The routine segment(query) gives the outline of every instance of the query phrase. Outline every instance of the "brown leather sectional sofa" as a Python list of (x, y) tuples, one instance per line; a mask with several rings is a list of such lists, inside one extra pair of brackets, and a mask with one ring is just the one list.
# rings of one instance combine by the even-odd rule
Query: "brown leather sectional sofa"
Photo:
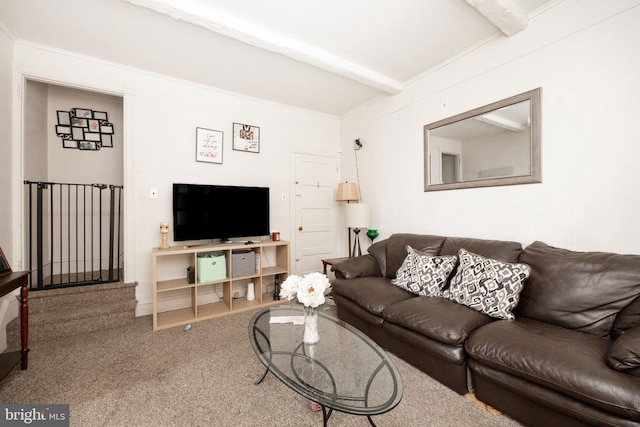
[[(333, 293), (339, 318), (359, 328), (382, 346), (460, 394), (473, 391), (477, 398), (527, 425), (544, 426), (554, 425), (571, 426), (596, 425), (619, 426), (640, 426), (640, 255), (623, 255), (600, 252), (577, 252), (552, 247), (538, 241), (524, 248), (516, 242), (410, 234), (396, 234), (371, 246), (368, 254), (334, 265)], [(434, 255), (457, 255), (460, 249), (506, 263), (524, 263), (530, 267), (530, 274), (525, 282), (511, 320), (498, 319), (443, 297), (418, 296), (391, 283), (407, 254), (407, 245), (423, 253)]]

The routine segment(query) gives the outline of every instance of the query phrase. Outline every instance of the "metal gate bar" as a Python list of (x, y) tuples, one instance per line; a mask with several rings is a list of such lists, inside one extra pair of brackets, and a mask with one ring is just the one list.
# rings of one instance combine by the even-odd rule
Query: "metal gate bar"
[(27, 188), (25, 192), (27, 199), (27, 258), (30, 274), (30, 289), (37, 290), (101, 283), (120, 282), (122, 267), (121, 263), (122, 215), (122, 196), (123, 186), (102, 184), (82, 184), (35, 181), (23, 181)]

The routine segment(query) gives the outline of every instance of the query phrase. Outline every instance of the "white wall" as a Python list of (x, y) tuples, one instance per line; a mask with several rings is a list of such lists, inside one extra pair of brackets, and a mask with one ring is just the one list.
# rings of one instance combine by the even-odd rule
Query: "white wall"
[[(13, 237), (10, 222), (13, 214), (11, 204), (13, 193), (11, 188), (12, 172), (12, 147), (10, 143), (12, 136), (12, 122), (11, 118), (12, 104), (12, 86), (13, 76), (12, 72), (13, 52), (13, 41), (0, 26), (0, 222), (0, 245), (10, 264), (13, 263)], [(11, 319), (16, 317), (18, 312), (18, 306), (14, 292), (0, 299), (0, 353), (6, 349), (6, 325)]]
[[(341, 119), (341, 138), (343, 149), (343, 179), (355, 179), (355, 168), (351, 146), (357, 137), (365, 144), (360, 153), (359, 171), (364, 196), (372, 206), (372, 222), (384, 238), (398, 231), (515, 240), (526, 245), (536, 240), (576, 250), (600, 250), (640, 254), (640, 227), (636, 224), (640, 205), (640, 142), (637, 136), (637, 121), (640, 116), (640, 2), (636, 0), (616, 1), (583, 0), (561, 2), (532, 18), (527, 29), (511, 38), (501, 36), (410, 83), (402, 94), (385, 97), (353, 111)], [(423, 125), (532, 89), (542, 86), (542, 183), (525, 185), (432, 192), (423, 193)]]
[[(53, 182), (68, 183), (98, 183), (118, 185), (123, 185), (123, 102), (121, 97), (53, 85), (47, 85), (47, 127), (44, 136), (47, 142), (48, 159), (48, 180)], [(113, 147), (105, 147), (98, 151), (63, 148), (61, 138), (56, 135), (55, 128), (57, 121), (57, 110), (69, 111), (73, 108), (83, 108), (107, 112), (109, 122), (113, 124), (114, 132), (113, 139)]]
[(13, 41), (0, 26), (0, 219), (2, 223), (0, 227), (0, 246), (11, 264), (13, 260), (13, 239), (12, 230), (9, 225), (12, 217), (12, 193), (11, 184), (13, 176), (12, 159), (12, 146), (10, 142), (12, 138), (12, 132), (13, 72), (12, 67), (14, 52)]
[[(60, 84), (87, 88), (124, 96), (124, 135), (125, 239), (125, 281), (137, 281), (138, 314), (150, 314), (152, 301), (151, 268), (151, 249), (160, 245), (159, 222), (171, 221), (171, 192), (173, 182), (269, 186), (271, 190), (271, 227), (281, 230), (283, 239), (292, 241), (291, 206), (291, 155), (296, 151), (335, 154), (339, 148), (339, 122), (338, 118), (231, 93), (76, 55), (18, 42), (15, 46), (15, 71), (20, 75)], [(223, 165), (195, 162), (195, 138), (196, 126), (224, 131)], [(260, 154), (232, 151), (232, 122), (246, 123), (261, 127)], [(159, 197), (151, 200), (148, 193), (152, 187), (158, 189)], [(289, 194), (287, 203), (280, 201), (281, 192)], [(19, 122), (20, 112), (14, 110), (14, 123)]]
[(23, 127), (24, 131), (24, 142), (23, 146), (24, 160), (24, 179), (31, 181), (48, 181), (47, 130), (48, 130), (47, 97), (47, 85), (40, 82), (30, 81), (25, 85), (24, 94), (24, 112), (25, 118)]

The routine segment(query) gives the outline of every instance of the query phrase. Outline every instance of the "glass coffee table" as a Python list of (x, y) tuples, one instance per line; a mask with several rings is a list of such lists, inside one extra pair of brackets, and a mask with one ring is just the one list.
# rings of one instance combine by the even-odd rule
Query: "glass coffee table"
[(266, 367), (265, 374), (255, 383), (259, 385), (270, 371), (286, 385), (305, 398), (317, 403), (322, 407), (324, 427), (334, 410), (350, 414), (367, 416), (371, 425), (376, 426), (370, 417), (388, 412), (401, 402), (403, 388), (401, 376), (392, 360), (375, 342), (354, 327), (319, 310), (318, 318), (319, 342), (311, 345), (302, 343), (303, 329), (303, 307), (279, 306), (264, 309), (253, 316), (249, 324), (249, 340), (259, 359)]

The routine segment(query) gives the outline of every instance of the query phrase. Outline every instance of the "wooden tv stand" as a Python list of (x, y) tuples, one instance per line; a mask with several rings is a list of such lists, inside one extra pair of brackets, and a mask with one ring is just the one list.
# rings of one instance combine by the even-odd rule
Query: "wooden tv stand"
[[(226, 243), (202, 246), (174, 246), (167, 249), (153, 248), (152, 253), (153, 312), (153, 330), (178, 326), (233, 313), (285, 302), (273, 299), (273, 291), (267, 291), (267, 286), (273, 284), (277, 276), (280, 282), (284, 281), (289, 274), (289, 241), (260, 241), (249, 243)], [(226, 263), (226, 277), (208, 282), (198, 283), (197, 258), (198, 254), (215, 251), (224, 253)], [(254, 274), (233, 277), (232, 254), (248, 250), (254, 251), (260, 258)], [(247, 283), (254, 282), (255, 298), (252, 302), (244, 298)], [(190, 266), (194, 267), (194, 284), (187, 281), (187, 270)], [(242, 296), (234, 298), (234, 292), (238, 292)]]

